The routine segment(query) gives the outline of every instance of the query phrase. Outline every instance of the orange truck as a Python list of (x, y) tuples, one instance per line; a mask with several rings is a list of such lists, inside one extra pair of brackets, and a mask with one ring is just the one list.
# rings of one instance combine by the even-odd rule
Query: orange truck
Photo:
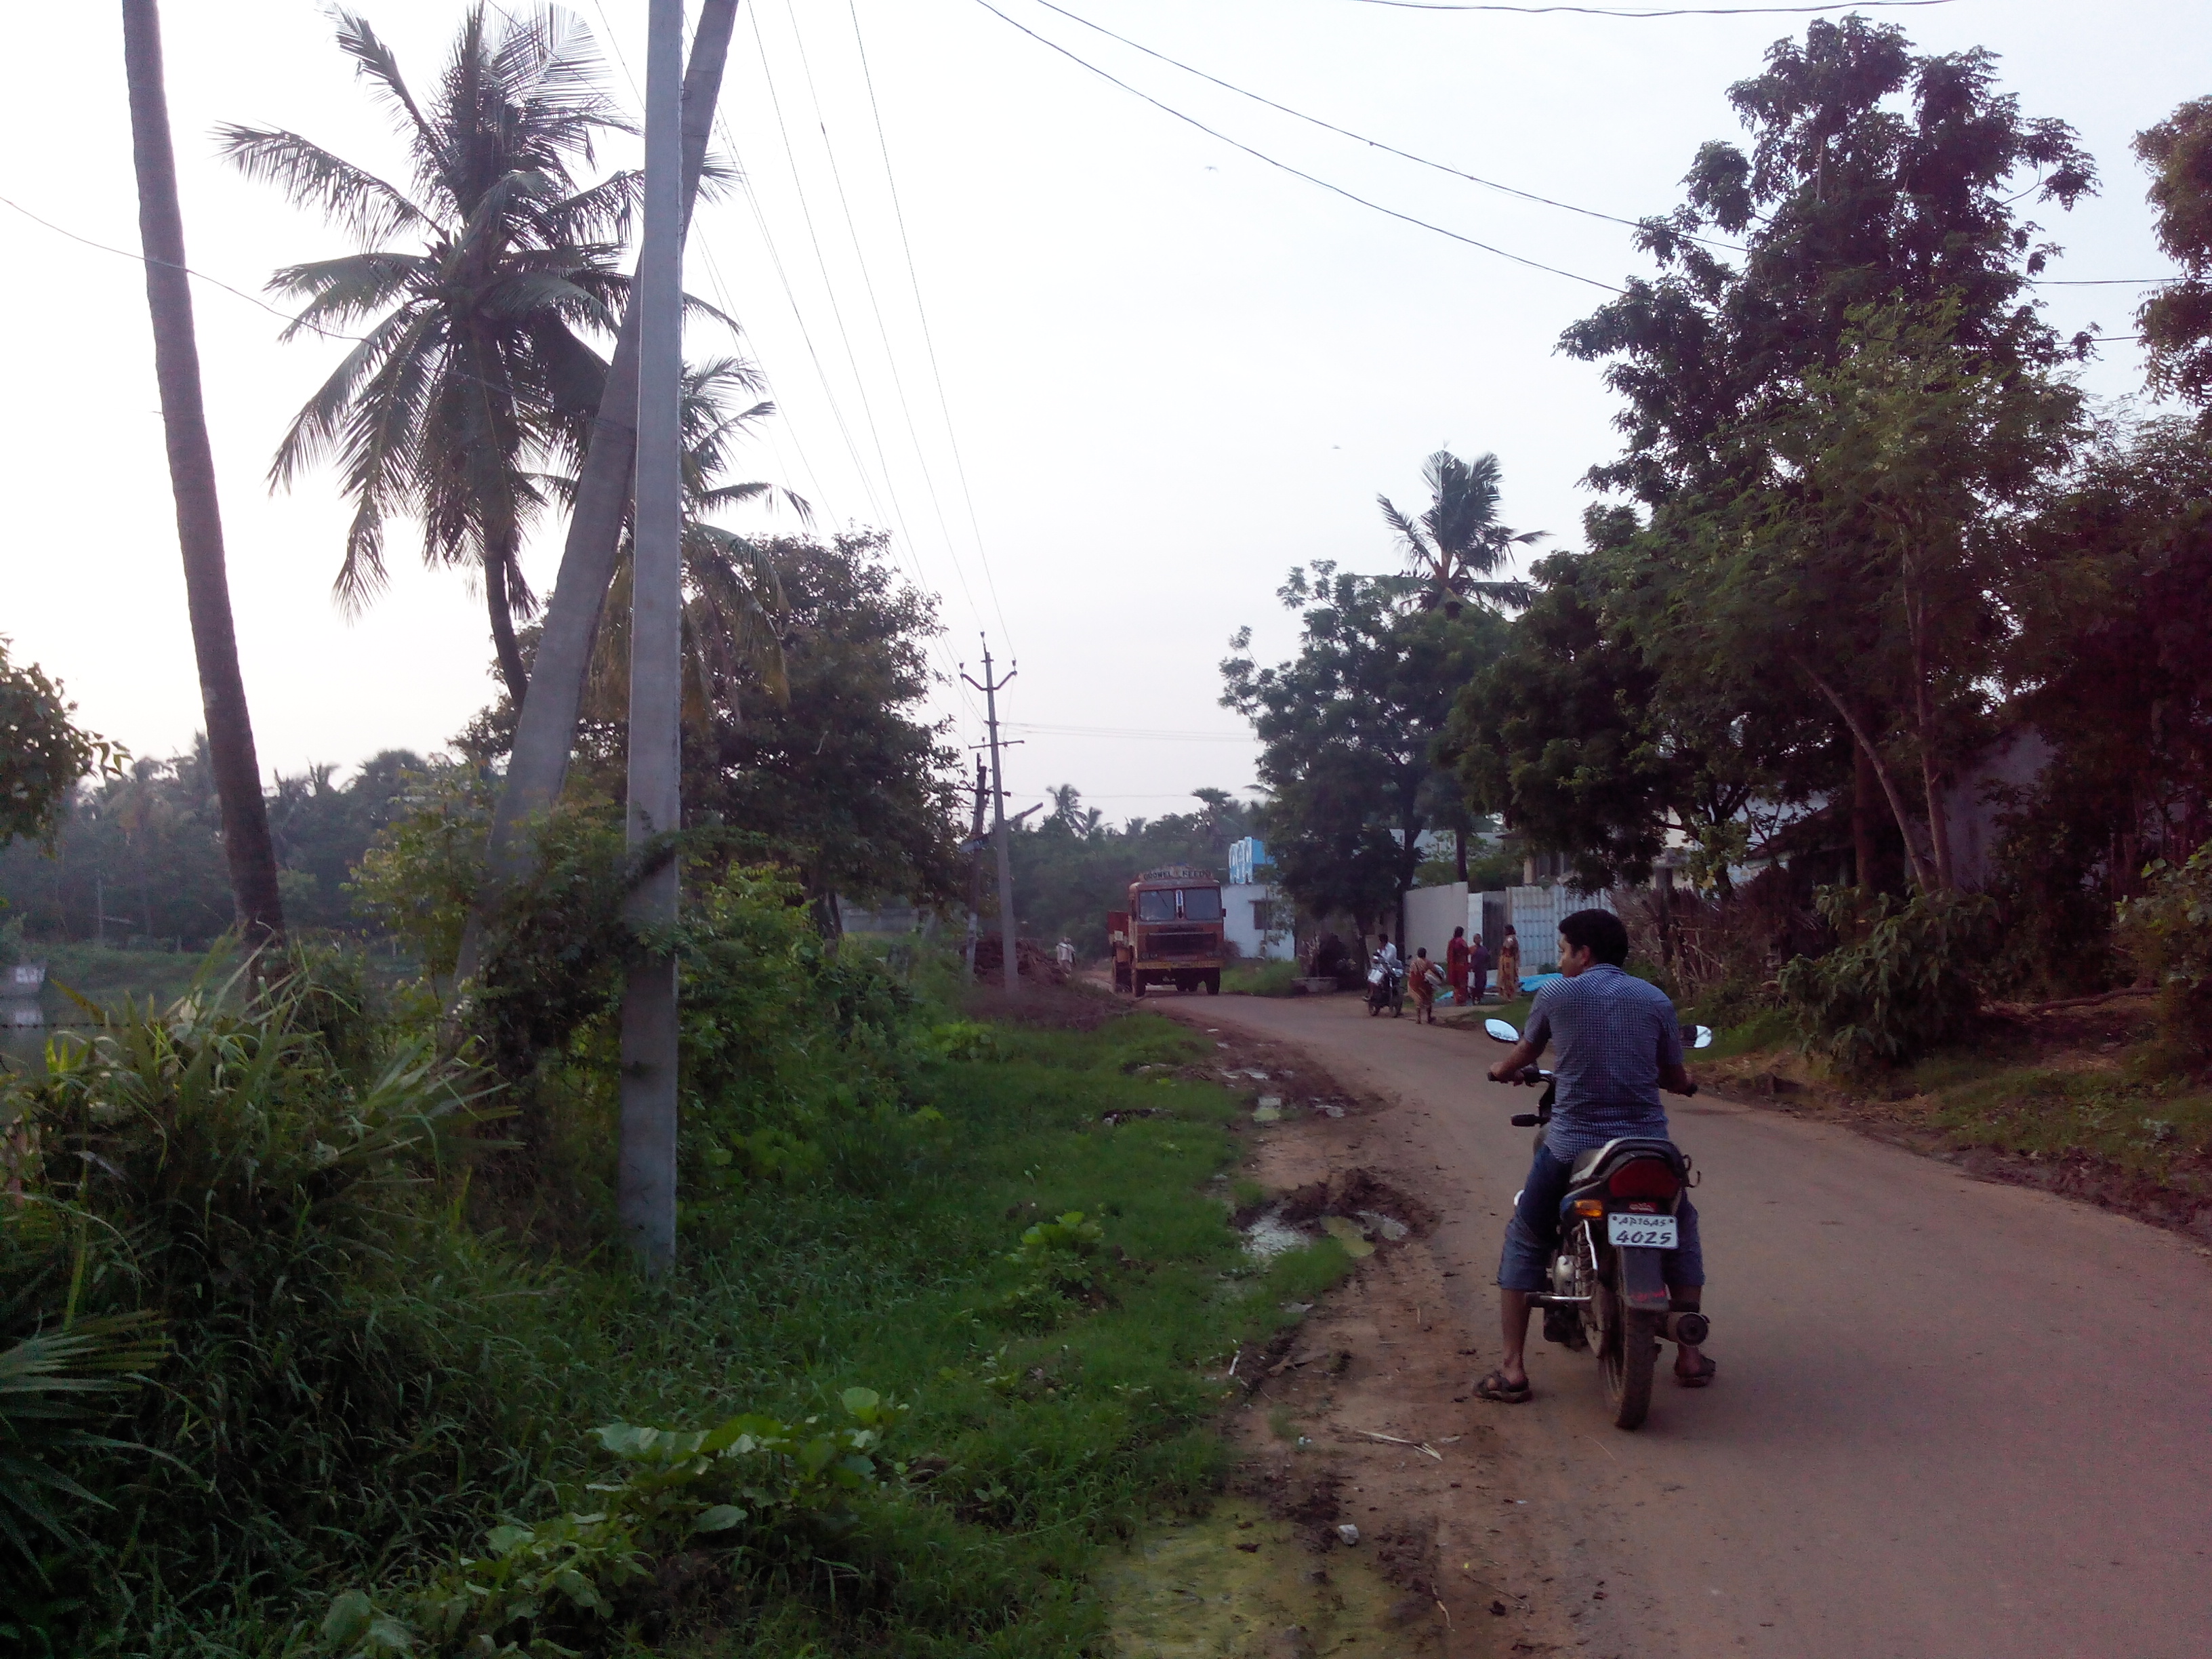
[(1226, 955), (1225, 918), (1219, 884), (1210, 871), (1180, 866), (1146, 872), (1130, 885), (1127, 910), (1108, 913), (1108, 931), (1113, 951), (1115, 988), (1140, 998), (1149, 986), (1173, 983), (1180, 991), (1218, 994)]

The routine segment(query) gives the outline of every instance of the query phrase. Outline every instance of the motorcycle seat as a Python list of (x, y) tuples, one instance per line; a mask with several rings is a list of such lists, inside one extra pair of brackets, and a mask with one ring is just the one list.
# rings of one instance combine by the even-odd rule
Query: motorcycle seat
[(1664, 1157), (1680, 1175), (1686, 1170), (1686, 1161), (1680, 1151), (1671, 1141), (1656, 1137), (1621, 1137), (1576, 1156), (1571, 1169), (1570, 1184), (1577, 1186), (1591, 1179), (1602, 1170), (1629, 1157), (1656, 1153)]

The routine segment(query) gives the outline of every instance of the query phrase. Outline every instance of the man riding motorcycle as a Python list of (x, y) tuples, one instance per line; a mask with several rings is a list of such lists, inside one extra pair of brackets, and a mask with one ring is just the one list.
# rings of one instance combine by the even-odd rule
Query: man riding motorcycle
[[(1498, 1273), (1504, 1349), (1499, 1365), (1475, 1385), (1480, 1398), (1522, 1404), (1533, 1397), (1524, 1364), (1529, 1297), (1548, 1290), (1547, 1264), (1560, 1239), (1559, 1210), (1576, 1155), (1624, 1136), (1669, 1137), (1659, 1089), (1692, 1094), (1675, 1011), (1665, 993), (1622, 970), (1629, 946), (1625, 925), (1611, 912), (1592, 908), (1572, 913), (1559, 923), (1560, 980), (1547, 983), (1534, 998), (1521, 1042), (1488, 1073), (1492, 1081), (1523, 1080), (1548, 1043), (1557, 1046), (1556, 1098), (1547, 1135), (1537, 1152), (1506, 1231)], [(1666, 1253), (1666, 1286), (1674, 1312), (1698, 1310), (1705, 1279), (1695, 1210), (1685, 1194), (1678, 1207), (1680, 1247)], [(1691, 1345), (1680, 1346), (1674, 1373), (1682, 1387), (1705, 1387), (1713, 1380), (1717, 1364)]]

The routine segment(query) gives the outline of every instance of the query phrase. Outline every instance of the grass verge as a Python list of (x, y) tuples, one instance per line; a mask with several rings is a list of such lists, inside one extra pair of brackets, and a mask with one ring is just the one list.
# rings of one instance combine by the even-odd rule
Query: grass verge
[(1222, 989), (1224, 994), (1239, 994), (1260, 996), (1286, 997), (1300, 994), (1297, 983), (1302, 970), (1296, 962), (1242, 962), (1232, 964), (1223, 970)]
[(1841, 1077), (1802, 1051), (1789, 1013), (1771, 1010), (1717, 1032), (1715, 1045), (1692, 1062), (1723, 1091), (1741, 1098), (1766, 1098), (1937, 1150), (1997, 1158), (1990, 1171), (2081, 1196), (2164, 1224), (2189, 1225), (2212, 1240), (2212, 1087), (2163, 1068), (2148, 1006), (2116, 1003), (2026, 1022), (1993, 1016), (1976, 1041), (1935, 1054), (1910, 1067), (1854, 1079)]
[[(1106, 1638), (1106, 1608), (1089, 1582), (1096, 1557), (1164, 1513), (1201, 1511), (1223, 1482), (1230, 1455), (1211, 1421), (1227, 1390), (1211, 1376), (1245, 1340), (1272, 1334), (1350, 1267), (1333, 1239), (1255, 1267), (1226, 1222), (1233, 1099), (1218, 1087), (1133, 1073), (1196, 1057), (1202, 1048), (1182, 1026), (1139, 1012), (1086, 1031), (998, 1025), (923, 1073), (909, 1129), (849, 1136), (831, 1148), (824, 1176), (806, 1184), (763, 1183), (696, 1218), (692, 1237), (705, 1240), (667, 1285), (645, 1291), (625, 1273), (580, 1274), (556, 1312), (570, 1378), (562, 1445), (598, 1423), (704, 1428), (739, 1410), (834, 1422), (845, 1389), (871, 1389), (910, 1407), (884, 1450), (899, 1474), (840, 1535), (757, 1540), (729, 1557), (685, 1552), (656, 1563), (651, 1588), (618, 1609), (591, 1644), (607, 1651), (753, 1655), (1048, 1656), (1090, 1650)], [(1075, 1211), (1103, 1232), (1079, 1274), (1041, 1278), (1020, 1246), (1024, 1230)], [(606, 1477), (603, 1460), (556, 1455), (544, 1477), (562, 1501), (514, 1506), (508, 1517), (528, 1522), (592, 1504), (583, 1482)]]

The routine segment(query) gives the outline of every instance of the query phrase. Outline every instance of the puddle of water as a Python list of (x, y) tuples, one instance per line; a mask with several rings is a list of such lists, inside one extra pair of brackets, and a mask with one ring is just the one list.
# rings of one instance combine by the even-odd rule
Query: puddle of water
[[(1404, 1595), (1383, 1582), (1367, 1554), (1343, 1548), (1314, 1554), (1298, 1544), (1290, 1522), (1271, 1519), (1257, 1506), (1231, 1501), (1211, 1516), (1152, 1534), (1101, 1575), (1115, 1650), (1125, 1659), (1254, 1659), (1288, 1652), (1382, 1659), (1385, 1654), (1431, 1650), (1419, 1634), (1391, 1631), (1388, 1611)], [(1282, 1644), (1283, 1632), (1301, 1628), (1306, 1640), (1295, 1647)]]
[(1409, 1236), (1410, 1229), (1405, 1223), (1386, 1214), (1373, 1211), (1361, 1210), (1354, 1213), (1371, 1233), (1378, 1233), (1389, 1242), (1399, 1242)]
[(1339, 1241), (1346, 1255), (1357, 1259), (1373, 1255), (1376, 1246), (1364, 1237), (1364, 1231), (1358, 1221), (1342, 1216), (1327, 1215), (1321, 1218), (1323, 1231)]

